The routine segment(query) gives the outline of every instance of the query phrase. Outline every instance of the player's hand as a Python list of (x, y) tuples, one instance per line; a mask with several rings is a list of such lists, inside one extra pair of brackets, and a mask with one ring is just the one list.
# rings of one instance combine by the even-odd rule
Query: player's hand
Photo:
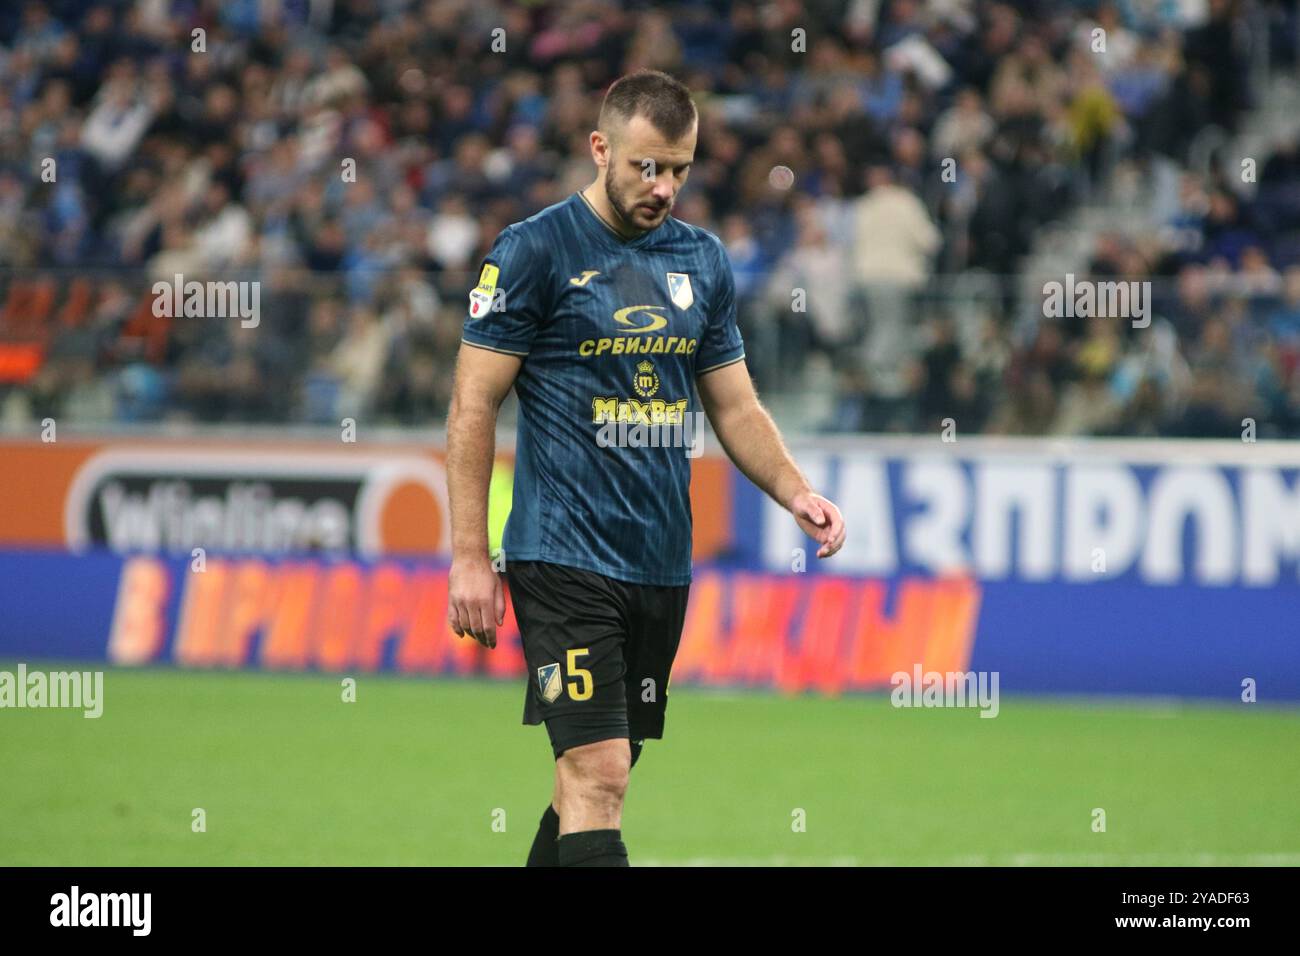
[(485, 555), (481, 561), (453, 560), (449, 576), (448, 620), (451, 627), (458, 636), (463, 637), (468, 634), (486, 648), (496, 647), (497, 628), (504, 624), (505, 598), (500, 578)]
[(817, 553), (817, 558), (826, 558), (835, 554), (843, 545), (846, 535), (845, 525), (840, 511), (829, 499), (811, 492), (801, 492), (791, 500), (790, 510), (801, 529), (821, 545)]

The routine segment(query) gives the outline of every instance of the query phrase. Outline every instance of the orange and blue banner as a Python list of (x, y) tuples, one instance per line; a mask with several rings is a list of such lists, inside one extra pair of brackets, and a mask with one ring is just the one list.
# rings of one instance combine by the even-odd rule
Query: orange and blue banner
[[(1003, 691), (1241, 698), (1248, 683), (1260, 701), (1300, 701), (1300, 648), (1293, 625), (1300, 583), (1300, 452), (1283, 444), (1215, 443), (965, 441), (953, 448), (931, 439), (857, 439), (794, 446), (809, 479), (842, 507), (850, 532), (844, 551), (823, 563), (789, 517), (715, 453), (693, 463), (696, 571), (674, 682), (828, 694), (885, 689), (896, 672), (997, 671)], [(512, 614), (493, 652), (456, 637), (447, 626), (446, 486), (440, 449), (411, 443), (358, 445), (288, 440), (261, 447), (234, 441), (177, 442), (157, 440), (0, 443), (0, 482), (7, 503), (0, 528), (0, 659), (80, 658), (124, 664), (520, 676), (524, 667)]]

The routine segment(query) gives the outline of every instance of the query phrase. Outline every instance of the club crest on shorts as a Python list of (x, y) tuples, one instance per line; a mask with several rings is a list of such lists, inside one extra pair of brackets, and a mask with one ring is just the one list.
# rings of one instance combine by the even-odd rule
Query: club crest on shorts
[(693, 303), (693, 292), (689, 275), (678, 273), (666, 273), (670, 297), (674, 304), (679, 308), (684, 310), (689, 308)]
[(559, 697), (562, 691), (562, 684), (559, 663), (553, 663), (537, 668), (539, 686), (543, 700), (547, 703), (552, 703)]

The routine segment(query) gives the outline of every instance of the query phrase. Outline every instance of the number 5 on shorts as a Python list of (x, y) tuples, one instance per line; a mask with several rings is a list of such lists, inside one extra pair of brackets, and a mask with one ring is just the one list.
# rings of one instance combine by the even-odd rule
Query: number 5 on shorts
[(578, 658), (589, 654), (589, 649), (568, 649), (567, 654), (567, 670), (570, 677), (577, 678), (579, 687), (575, 687), (571, 682), (568, 686), (568, 692), (571, 699), (575, 701), (583, 701), (591, 698), (593, 693), (593, 685), (591, 672), (576, 666)]

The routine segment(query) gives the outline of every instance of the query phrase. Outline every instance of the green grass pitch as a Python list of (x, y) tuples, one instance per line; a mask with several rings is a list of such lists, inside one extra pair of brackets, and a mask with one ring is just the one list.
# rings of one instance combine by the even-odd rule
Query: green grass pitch
[[(894, 709), (885, 694), (829, 699), (683, 688), (673, 691), (665, 741), (650, 741), (632, 777), (623, 826), (632, 864), (828, 864), (1295, 865), (1300, 862), (1300, 709), (1004, 697), (998, 718), (982, 720), (975, 709)], [(358, 675), (356, 703), (342, 702), (341, 676), (113, 669), (105, 674), (103, 716), (95, 721), (70, 710), (0, 710), (0, 865), (520, 865), (550, 794), (553, 764), (544, 729), (520, 726), (521, 683)], [(1106, 833), (1093, 832), (1093, 808), (1106, 811)], [(192, 832), (193, 809), (206, 813), (206, 832)], [(74, 665), (28, 663), (29, 669), (68, 670)]]

